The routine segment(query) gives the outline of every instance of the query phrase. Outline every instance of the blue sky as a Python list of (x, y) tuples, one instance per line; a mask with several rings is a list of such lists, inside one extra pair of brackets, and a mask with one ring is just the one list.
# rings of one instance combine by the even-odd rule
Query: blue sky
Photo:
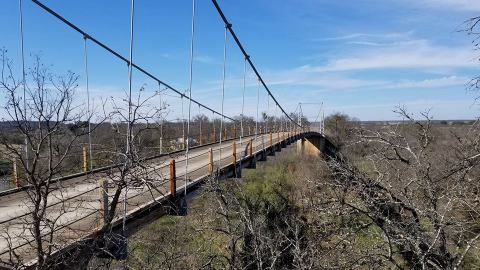
[[(471, 37), (458, 31), (465, 20), (480, 13), (480, 2), (467, 0), (370, 0), (348, 1), (309, 0), (285, 1), (259, 0), (255, 1), (219, 1), (239, 37), (274, 94), (287, 111), (293, 111), (299, 102), (325, 102), (326, 114), (337, 111), (347, 113), (362, 120), (381, 120), (398, 118), (393, 112), (396, 106), (405, 106), (414, 116), (429, 109), (435, 119), (462, 119), (479, 117), (479, 107), (474, 102), (475, 94), (467, 91), (465, 85), (474, 76), (480, 74), (479, 64), (475, 57), (480, 53), (471, 46)], [(136, 0), (134, 62), (178, 89), (188, 89), (188, 60), (190, 40), (191, 1), (165, 0)], [(24, 4), (25, 14), (25, 47), (28, 54), (40, 54), (45, 63), (51, 65), (52, 72), (63, 73), (68, 69), (81, 76), (76, 97), (81, 102), (85, 100), (82, 37), (27, 0)], [(197, 0), (197, 26), (192, 97), (220, 111), (223, 46), (223, 25), (210, 0)], [(128, 56), (130, 0), (92, 1), (75, 1), (43, 0), (45, 4), (122, 54)], [(93, 44), (89, 43), (90, 69), (90, 89), (98, 109), (101, 100), (110, 96), (121, 97), (128, 86), (126, 65)], [(227, 62), (226, 102), (225, 113), (232, 116), (240, 114), (243, 73), (243, 59), (236, 46), (229, 38)], [(0, 12), (0, 47), (8, 49), (10, 57), (18, 64), (20, 60), (19, 44), (18, 1), (11, 0), (4, 3)], [(246, 114), (254, 116), (256, 101), (256, 81), (250, 70), (247, 75)], [(147, 95), (159, 89), (155, 82), (135, 72), (133, 76), (135, 89), (145, 86)], [(181, 104), (178, 98), (164, 96), (172, 110), (168, 118), (179, 117)], [(318, 110), (317, 106), (303, 106), (307, 116), (315, 118)], [(261, 110), (275, 113), (273, 106), (268, 107), (264, 91), (262, 93)], [(29, 55), (27, 65), (33, 60)]]

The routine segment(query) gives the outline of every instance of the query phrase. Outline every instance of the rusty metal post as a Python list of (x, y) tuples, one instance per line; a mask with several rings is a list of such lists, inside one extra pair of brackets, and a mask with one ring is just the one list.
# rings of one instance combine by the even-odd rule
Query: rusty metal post
[(227, 140), (227, 128), (225, 124), (224, 133), (224, 140)]
[(87, 172), (88, 168), (87, 152), (87, 150), (86, 146), (83, 146), (83, 172)]
[(214, 166), (213, 159), (213, 152), (212, 148), (209, 148), (209, 174), (212, 175), (213, 175)]
[(13, 168), (12, 171), (12, 176), (13, 182), (15, 186), (15, 187), (19, 187), (18, 179), (17, 166), (16, 160), (14, 159), (12, 163)]
[(170, 189), (171, 197), (176, 197), (176, 168), (175, 161), (173, 158), (170, 162), (169, 166), (170, 172)]

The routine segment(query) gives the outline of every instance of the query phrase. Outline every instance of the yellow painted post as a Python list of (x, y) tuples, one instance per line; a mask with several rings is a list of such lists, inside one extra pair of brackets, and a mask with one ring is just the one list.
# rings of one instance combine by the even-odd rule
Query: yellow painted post
[(13, 168), (12, 172), (12, 176), (13, 182), (15, 186), (15, 187), (19, 187), (18, 181), (17, 166), (16, 160), (14, 159), (12, 163)]
[(83, 172), (87, 172), (88, 165), (87, 154), (87, 150), (86, 146), (83, 146)]
[(213, 159), (213, 153), (212, 148), (209, 148), (209, 174), (212, 175), (213, 175), (214, 166)]

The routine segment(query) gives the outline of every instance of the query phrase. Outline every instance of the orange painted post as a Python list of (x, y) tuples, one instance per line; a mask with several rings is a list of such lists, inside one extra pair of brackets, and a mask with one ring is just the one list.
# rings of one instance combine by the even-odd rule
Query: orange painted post
[(14, 159), (12, 163), (13, 168), (12, 172), (12, 176), (13, 182), (15, 186), (15, 187), (19, 187), (18, 181), (17, 166), (16, 160)]
[(213, 153), (212, 148), (209, 148), (209, 174), (212, 175), (213, 175), (214, 164), (213, 161)]
[(173, 158), (170, 162), (169, 166), (170, 172), (170, 192), (172, 197), (176, 197), (176, 168), (175, 161)]
[(83, 146), (83, 172), (87, 172), (88, 165), (87, 154), (87, 150), (86, 146)]

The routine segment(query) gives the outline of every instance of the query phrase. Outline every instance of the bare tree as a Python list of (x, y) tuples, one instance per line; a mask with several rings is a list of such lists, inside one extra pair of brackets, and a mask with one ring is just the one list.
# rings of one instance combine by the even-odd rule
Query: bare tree
[(343, 188), (341, 204), (369, 219), (372, 226), (380, 229), (383, 236), (382, 240), (387, 248), (377, 255), (400, 269), (448, 269), (467, 268), (470, 263), (479, 261), (478, 254), (479, 237), (478, 222), (480, 222), (478, 193), (479, 189), (480, 155), (478, 122), (468, 128), (466, 133), (439, 134), (433, 127), (428, 113), (423, 114), (425, 120), (417, 121), (401, 107), (397, 112), (406, 119), (407, 123), (374, 130), (359, 129), (357, 135), (344, 152), (344, 158), (332, 159), (330, 163), (335, 182)]
[[(84, 128), (79, 128), (72, 131), (67, 125), (91, 119), (91, 115), (87, 115), (81, 105), (75, 105), (74, 97), (77, 86), (78, 76), (70, 71), (65, 76), (56, 76), (49, 72), (49, 67), (42, 64), (39, 57), (34, 57), (33, 65), (26, 73), (26, 81), (16, 79), (13, 68), (13, 63), (7, 56), (6, 50), (1, 50), (1, 67), (0, 89), (6, 98), (4, 121), (10, 125), (10, 129), (1, 129), (0, 136), (1, 151), (6, 155), (15, 159), (17, 163), (21, 178), (21, 185), (28, 186), (24, 199), (21, 194), (17, 199), (21, 201), (19, 207), (25, 205), (26, 211), (19, 219), (4, 223), (4, 241), (11, 247), (7, 263), (15, 267), (20, 267), (24, 262), (24, 258), (18, 254), (19, 250), (12, 248), (24, 242), (23, 248), (28, 247), (33, 249), (37, 263), (37, 269), (47, 269), (52, 253), (62, 244), (58, 240), (57, 231), (66, 226), (65, 222), (66, 218), (73, 215), (80, 205), (70, 205), (60, 202), (64, 192), (55, 179), (64, 174), (67, 170), (65, 163), (68, 156), (79, 139), (87, 134), (88, 130)], [(14, 131), (15, 136), (25, 137), (25, 146), (17, 145), (9, 139), (8, 131)], [(54, 202), (57, 206), (53, 207)]]

